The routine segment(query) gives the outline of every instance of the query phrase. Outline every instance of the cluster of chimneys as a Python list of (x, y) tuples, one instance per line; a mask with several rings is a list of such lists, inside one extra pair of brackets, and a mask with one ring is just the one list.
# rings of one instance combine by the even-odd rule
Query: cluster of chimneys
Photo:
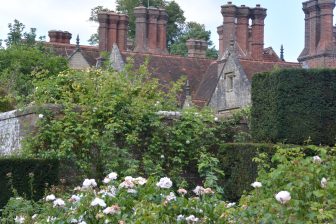
[[(263, 56), (264, 40), (264, 21), (266, 17), (266, 9), (259, 6), (259, 4), (252, 8), (246, 7), (244, 4), (239, 7), (232, 4), (232, 2), (228, 2), (227, 4), (222, 6), (221, 12), (223, 16), (223, 24), (216, 29), (219, 35), (219, 55), (221, 56), (230, 46), (233, 41), (238, 45), (239, 50), (244, 54), (243, 56), (252, 58), (256, 60), (262, 60)], [(250, 21), (252, 22), (250, 26)]]
[[(264, 34), (264, 20), (266, 16), (266, 9), (257, 5), (253, 8), (246, 7), (244, 4), (239, 7), (232, 4), (232, 2), (229, 2), (221, 7), (221, 12), (223, 16), (223, 24), (217, 28), (219, 36), (219, 56), (222, 56), (225, 51), (229, 48), (232, 42), (235, 42), (243, 56), (257, 60), (263, 60)], [(134, 52), (161, 54), (167, 53), (167, 40), (166, 34), (168, 15), (165, 10), (152, 7), (147, 8), (143, 6), (139, 6), (134, 9), (134, 13), (136, 20), (136, 27)], [(129, 50), (128, 45), (127, 36), (129, 19), (127, 15), (118, 13), (111, 11), (106, 11), (98, 13), (99, 29), (99, 51), (111, 51), (113, 44), (116, 43), (121, 51)], [(191, 39), (187, 41), (188, 55), (191, 57), (206, 58), (207, 42), (203, 40), (197, 40)], [(57, 31), (49, 31), (50, 42), (70, 43), (71, 34), (67, 32)], [(315, 2), (324, 0), (311, 0)]]
[(323, 53), (327, 49), (328, 45), (334, 41), (333, 22), (333, 11), (335, 7), (335, 0), (311, 0), (303, 3), (303, 10), (305, 14), (305, 46), (303, 51), (299, 57), (303, 57)]

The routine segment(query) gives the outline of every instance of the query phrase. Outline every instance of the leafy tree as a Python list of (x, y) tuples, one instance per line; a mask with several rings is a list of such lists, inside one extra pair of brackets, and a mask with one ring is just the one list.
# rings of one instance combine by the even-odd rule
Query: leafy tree
[(0, 88), (4, 94), (5, 92), (8, 99), (16, 98), (17, 103), (29, 103), (28, 97), (33, 91), (33, 83), (38, 79), (43, 78), (41, 74), (45, 76), (55, 75), (59, 73), (59, 72), (68, 68), (66, 59), (60, 56), (56, 56), (51, 53), (40, 44), (36, 43), (35, 39), (36, 37), (36, 29), (32, 28), (29, 33), (23, 33), (25, 26), (16, 19), (13, 24), (9, 24), (9, 30), (8, 37), (5, 41), (7, 45), (7, 48), (0, 48)]
[[(170, 50), (171, 54), (175, 54), (185, 56), (189, 55), (188, 54), (188, 50), (186, 44), (187, 40), (190, 39), (201, 39), (207, 41), (209, 47), (213, 44), (211, 40), (210, 39), (211, 31), (206, 30), (204, 25), (196, 22), (188, 22), (185, 26), (176, 42), (171, 45), (171, 49)], [(217, 50), (213, 47), (207, 50), (207, 57), (216, 59), (218, 56)]]

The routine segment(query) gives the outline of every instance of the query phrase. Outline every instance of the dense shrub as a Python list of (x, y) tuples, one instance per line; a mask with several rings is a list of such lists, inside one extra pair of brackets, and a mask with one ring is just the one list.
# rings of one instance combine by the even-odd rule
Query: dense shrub
[(224, 172), (225, 176), (220, 183), (224, 190), (224, 194), (225, 198), (231, 201), (237, 201), (243, 193), (243, 192), (251, 189), (250, 184), (256, 179), (258, 172), (257, 168), (257, 164), (253, 160), (253, 158), (257, 157), (259, 153), (266, 153), (269, 160), (275, 152), (275, 148), (274, 145), (268, 144), (264, 144), (242, 143), (232, 144), (228, 143), (221, 145), (215, 157), (219, 159), (221, 168)]
[(265, 73), (254, 76), (252, 83), (252, 96), (251, 123), (252, 135), (256, 141), (262, 141), (283, 142), (295, 144), (301, 144), (307, 140), (311, 141), (311, 143), (332, 145), (335, 143), (336, 131), (336, 119), (334, 115), (336, 112), (336, 70), (326, 69), (315, 69), (311, 70), (299, 69), (293, 69), (289, 70), (276, 70), (269, 73)]
[[(320, 148), (313, 146), (303, 147), (288, 147), (278, 148), (276, 153), (272, 159), (273, 168), (269, 168), (271, 164), (261, 159), (259, 174), (257, 178), (259, 182), (255, 190), (241, 198), (239, 207), (232, 216), (236, 223), (320, 223), (334, 223), (336, 220), (335, 198), (336, 200), (336, 182), (335, 178), (336, 174), (335, 148)], [(308, 156), (307, 151), (310, 155), (312, 152), (314, 156)]]
[(50, 186), (58, 183), (59, 165), (58, 160), (42, 159), (32, 159), (10, 158), (2, 158), (0, 161), (0, 184), (1, 188), (0, 195), (0, 208), (4, 206), (7, 202), (12, 195), (13, 197), (13, 191), (16, 191), (18, 195), (24, 196), (29, 199), (33, 199), (36, 200), (41, 198), (44, 194), (46, 187), (46, 183)]

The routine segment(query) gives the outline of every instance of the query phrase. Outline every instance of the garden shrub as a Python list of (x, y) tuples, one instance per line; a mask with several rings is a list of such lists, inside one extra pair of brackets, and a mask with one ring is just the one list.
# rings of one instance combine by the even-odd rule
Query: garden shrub
[(225, 177), (218, 183), (224, 188), (224, 197), (228, 200), (233, 201), (237, 201), (243, 193), (245, 191), (252, 190), (250, 185), (256, 178), (258, 173), (257, 164), (253, 160), (253, 158), (258, 156), (259, 153), (266, 153), (268, 159), (270, 159), (275, 152), (275, 147), (271, 144), (247, 143), (226, 143), (222, 144), (215, 155), (215, 157), (219, 159), (220, 163), (220, 168), (225, 172)]
[(58, 183), (59, 167), (59, 161), (50, 159), (33, 159), (11, 158), (0, 158), (0, 184), (1, 188), (0, 201), (0, 208), (2, 208), (7, 202), (12, 195), (13, 197), (13, 191), (17, 192), (16, 196), (20, 195), (30, 199), (38, 200), (44, 195), (46, 187), (46, 183), (50, 186)]
[[(277, 153), (272, 157), (273, 168), (270, 168), (270, 164), (264, 161), (260, 160), (261, 164), (258, 176), (256, 180), (261, 184), (250, 193), (246, 194), (241, 198), (239, 207), (232, 216), (236, 223), (320, 223), (334, 223), (336, 219), (335, 213), (336, 185), (335, 175), (336, 176), (335, 148), (323, 148), (314, 146), (296, 147), (277, 147)], [(307, 156), (306, 151), (310, 153), (314, 152), (313, 156)]]
[(334, 115), (336, 112), (336, 70), (330, 69), (288, 69), (286, 70), (275, 70), (271, 72), (259, 74), (253, 77), (252, 86), (251, 133), (253, 137), (256, 141), (279, 142), (295, 144), (301, 144), (308, 140), (314, 144), (320, 144), (331, 145), (335, 144), (336, 130), (336, 119)]

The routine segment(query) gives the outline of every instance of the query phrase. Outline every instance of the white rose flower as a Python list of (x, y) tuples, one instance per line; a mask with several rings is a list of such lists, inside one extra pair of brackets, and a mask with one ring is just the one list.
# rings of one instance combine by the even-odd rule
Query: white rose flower
[(105, 201), (99, 198), (95, 198), (91, 203), (92, 204), (90, 205), (94, 207), (98, 205), (102, 207), (106, 207), (106, 203), (104, 202)]
[(51, 194), (46, 196), (46, 201), (54, 201), (56, 198), (54, 194)]
[(23, 216), (16, 216), (14, 221), (16, 222), (14, 223), (20, 223), (20, 224), (24, 223), (25, 219), (25, 217)]
[(177, 216), (177, 222), (185, 220), (185, 216), (181, 214)]
[(261, 182), (257, 182), (257, 181), (253, 183), (250, 185), (254, 188), (258, 188), (262, 187), (262, 183)]
[(166, 201), (171, 202), (169, 201), (176, 200), (176, 197), (174, 193), (172, 192), (170, 192), (170, 194), (166, 196)]
[(84, 221), (79, 222), (81, 223), (77, 223), (80, 224), (88, 224)]
[(322, 188), (326, 188), (327, 186), (327, 180), (324, 176), (321, 180), (320, 184)]
[(56, 207), (64, 207), (65, 205), (65, 204), (64, 200), (63, 200), (59, 198), (57, 199), (53, 202), (53, 206)]
[(198, 220), (200, 219), (194, 216), (195, 215), (191, 215), (187, 217), (184, 219), (188, 222), (186, 223), (192, 223), (200, 221)]
[(138, 192), (134, 189), (128, 189), (127, 192), (132, 194), (136, 194)]
[(105, 177), (103, 181), (103, 183), (107, 184), (112, 180), (110, 178), (106, 177)]
[(141, 185), (143, 185), (148, 181), (144, 178), (142, 177), (138, 177), (136, 178), (132, 181), (136, 184)]
[(230, 203), (228, 203), (226, 207), (227, 208), (229, 208), (235, 206), (237, 204), (234, 202)]
[(203, 195), (204, 191), (204, 188), (201, 186), (196, 186), (196, 187), (193, 191), (196, 195), (201, 196), (199, 195)]
[(94, 180), (96, 179), (85, 179), (83, 183), (83, 188), (85, 188), (96, 187), (97, 185), (96, 181)]
[(72, 195), (70, 199), (68, 200), (71, 202), (76, 202), (80, 201), (80, 197), (77, 195)]
[(291, 198), (291, 196), (289, 192), (287, 191), (281, 191), (275, 195), (276, 200), (282, 204), (284, 204), (288, 202)]
[(215, 117), (214, 120), (215, 121), (217, 122), (219, 120), (218, 117)]
[(103, 210), (103, 213), (106, 214), (111, 214), (111, 215), (120, 213), (120, 209), (121, 210), (119, 206), (117, 205), (113, 205), (110, 207), (108, 207)]
[(172, 187), (172, 180), (171, 182), (170, 178), (166, 177), (162, 178), (160, 180), (160, 181), (155, 185), (161, 188), (170, 189), (168, 188)]
[(38, 116), (41, 120), (44, 116), (43, 114), (39, 114)]
[(108, 174), (107, 178), (111, 179), (112, 180), (116, 180), (118, 175), (116, 172), (110, 172), (112, 173)]
[(187, 190), (186, 190), (182, 188), (178, 189), (177, 192), (181, 195), (186, 195), (187, 194)]
[(316, 163), (321, 163), (322, 161), (322, 159), (318, 156), (314, 156), (313, 158), (313, 162)]
[(186, 140), (186, 144), (190, 144), (190, 141), (188, 140)]

